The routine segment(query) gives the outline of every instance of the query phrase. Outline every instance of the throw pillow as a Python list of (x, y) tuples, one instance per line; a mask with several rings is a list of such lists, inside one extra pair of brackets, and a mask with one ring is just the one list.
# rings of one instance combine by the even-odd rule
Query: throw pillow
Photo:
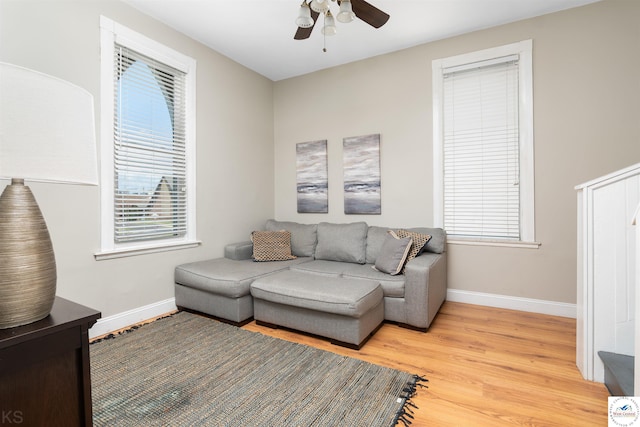
[(427, 243), (423, 248), (423, 252), (429, 252), (439, 254), (445, 252), (446, 246), (446, 232), (442, 228), (420, 227), (416, 227), (412, 228), (408, 228), (405, 230), (413, 232), (430, 235), (431, 237)]
[(251, 235), (251, 239), (253, 243), (253, 257), (255, 261), (279, 261), (295, 259), (297, 257), (291, 254), (291, 243), (290, 245), (291, 236), (289, 231), (281, 230), (283, 231), (254, 231)]
[(422, 253), (427, 242), (431, 239), (430, 235), (400, 229), (396, 233), (399, 238), (411, 237), (413, 243), (411, 249), (407, 258), (406, 263)]
[(379, 271), (393, 275), (399, 274), (403, 269), (406, 260), (411, 248), (413, 241), (410, 237), (398, 238), (393, 232), (389, 232), (386, 236), (381, 248), (378, 256), (375, 262), (375, 269)]

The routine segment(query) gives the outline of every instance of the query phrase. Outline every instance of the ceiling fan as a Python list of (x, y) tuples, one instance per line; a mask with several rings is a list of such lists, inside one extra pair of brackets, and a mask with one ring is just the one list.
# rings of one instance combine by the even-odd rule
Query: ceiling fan
[(385, 24), (391, 16), (364, 0), (309, 0), (311, 1), (303, 0), (300, 9), (300, 13), (295, 23), (299, 26), (294, 36), (294, 40), (301, 40), (309, 38), (320, 13), (325, 14), (325, 23), (322, 29), (323, 34), (328, 35), (332, 35), (336, 33), (334, 19), (329, 8), (330, 1), (337, 2), (340, 6), (340, 11), (337, 16), (338, 21), (345, 23), (353, 21), (356, 17), (367, 23), (375, 28), (379, 28)]

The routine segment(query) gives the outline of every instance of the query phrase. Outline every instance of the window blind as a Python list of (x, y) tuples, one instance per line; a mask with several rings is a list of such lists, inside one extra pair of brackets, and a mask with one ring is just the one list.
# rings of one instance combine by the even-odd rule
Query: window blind
[(114, 242), (127, 242), (185, 236), (187, 228), (186, 167), (185, 74), (162, 63), (116, 44), (114, 54), (114, 100)]
[(444, 226), (449, 234), (464, 237), (496, 239), (520, 239), (519, 103), (518, 56), (513, 56), (443, 70), (443, 116)]

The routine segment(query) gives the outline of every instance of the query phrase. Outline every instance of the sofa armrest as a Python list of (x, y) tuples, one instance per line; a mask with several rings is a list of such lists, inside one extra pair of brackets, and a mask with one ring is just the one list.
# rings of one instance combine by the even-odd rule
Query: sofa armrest
[(405, 297), (407, 324), (422, 329), (427, 329), (446, 298), (447, 286), (447, 254), (445, 252), (440, 254), (424, 253), (407, 263), (405, 269)]
[(244, 241), (242, 242), (234, 243), (226, 245), (224, 249), (224, 256), (229, 259), (236, 260), (244, 260), (251, 259), (253, 254), (253, 245), (251, 241)]

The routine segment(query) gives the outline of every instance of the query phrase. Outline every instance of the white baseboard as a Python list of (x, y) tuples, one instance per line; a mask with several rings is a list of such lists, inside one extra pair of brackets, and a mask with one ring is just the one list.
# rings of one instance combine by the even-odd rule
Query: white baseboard
[(99, 319), (93, 327), (89, 331), (89, 337), (90, 339), (107, 334), (114, 331), (136, 324), (148, 319), (154, 318), (166, 313), (171, 312), (176, 310), (175, 298), (171, 298), (110, 316)]
[(576, 318), (576, 304), (565, 303), (527, 298), (468, 291), (463, 290), (449, 289), (447, 292), (447, 300), (450, 301), (516, 310), (572, 318)]
[[(447, 301), (458, 302), (538, 313), (572, 318), (576, 318), (576, 305), (572, 304), (510, 296), (452, 289), (448, 289), (447, 294)], [(175, 298), (168, 299), (100, 319), (89, 331), (89, 339), (94, 338), (161, 315), (176, 310)]]

